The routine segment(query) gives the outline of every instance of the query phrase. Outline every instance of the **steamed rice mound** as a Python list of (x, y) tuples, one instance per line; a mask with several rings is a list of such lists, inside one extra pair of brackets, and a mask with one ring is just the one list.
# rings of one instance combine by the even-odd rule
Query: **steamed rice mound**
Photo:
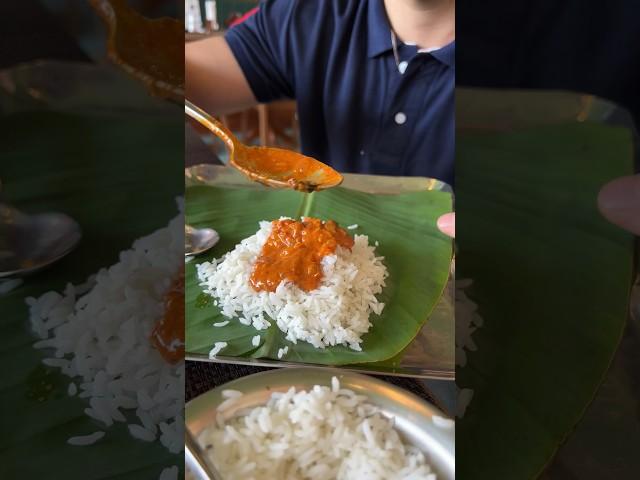
[(306, 292), (290, 282), (282, 281), (275, 292), (255, 291), (250, 284), (250, 278), (255, 262), (271, 232), (271, 222), (263, 221), (257, 233), (245, 239), (221, 259), (197, 265), (198, 276), (204, 292), (216, 298), (216, 304), (224, 316), (237, 319), (242, 323), (260, 330), (269, 328), (271, 318), (286, 335), (286, 339), (294, 343), (300, 340), (308, 342), (317, 348), (336, 345), (344, 345), (356, 350), (361, 350), (361, 336), (367, 332), (371, 326), (369, 319), (371, 313), (380, 315), (385, 305), (375, 297), (382, 292), (388, 274), (381, 257), (375, 256), (375, 247), (370, 246), (366, 235), (355, 235), (353, 249), (337, 248), (335, 254), (325, 256), (322, 261), (323, 278), (319, 288)]

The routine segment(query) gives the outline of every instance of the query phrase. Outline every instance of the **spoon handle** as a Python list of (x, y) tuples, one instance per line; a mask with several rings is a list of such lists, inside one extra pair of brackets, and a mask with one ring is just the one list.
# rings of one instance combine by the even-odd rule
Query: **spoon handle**
[(185, 98), (184, 102), (185, 112), (187, 115), (197, 121), (225, 142), (231, 152), (239, 149), (239, 142), (233, 133), (217, 120)]

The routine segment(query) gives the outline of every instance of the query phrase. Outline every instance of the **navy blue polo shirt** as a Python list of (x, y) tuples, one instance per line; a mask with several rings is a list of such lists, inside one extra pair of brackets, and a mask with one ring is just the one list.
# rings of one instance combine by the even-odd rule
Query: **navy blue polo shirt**
[(393, 55), (390, 26), (382, 0), (266, 0), (256, 14), (227, 32), (226, 39), (259, 103), (288, 98), (297, 100), (302, 152), (331, 165), (339, 171), (388, 175), (427, 176), (453, 183), (455, 138), (454, 126), (455, 42), (430, 51), (419, 51), (417, 46), (398, 42), (400, 69)]

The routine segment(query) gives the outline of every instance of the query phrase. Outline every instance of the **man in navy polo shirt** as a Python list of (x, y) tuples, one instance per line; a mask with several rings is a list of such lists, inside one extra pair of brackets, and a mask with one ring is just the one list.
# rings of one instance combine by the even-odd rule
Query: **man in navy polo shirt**
[(331, 165), (339, 171), (391, 175), (429, 176), (453, 183), (454, 169), (454, 153), (455, 5), (453, 0), (268, 0), (260, 4), (258, 12), (241, 24), (230, 29), (225, 35), (187, 44), (185, 54), (187, 97), (216, 115), (279, 99), (289, 98), (297, 100), (302, 152)]

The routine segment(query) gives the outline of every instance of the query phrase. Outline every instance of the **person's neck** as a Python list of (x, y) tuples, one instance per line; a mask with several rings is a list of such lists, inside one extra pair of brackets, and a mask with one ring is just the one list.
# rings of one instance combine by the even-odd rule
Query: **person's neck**
[(413, 42), (420, 48), (428, 48), (441, 47), (450, 43), (455, 39), (455, 0), (383, 0), (391, 26), (399, 39), (404, 42)]

